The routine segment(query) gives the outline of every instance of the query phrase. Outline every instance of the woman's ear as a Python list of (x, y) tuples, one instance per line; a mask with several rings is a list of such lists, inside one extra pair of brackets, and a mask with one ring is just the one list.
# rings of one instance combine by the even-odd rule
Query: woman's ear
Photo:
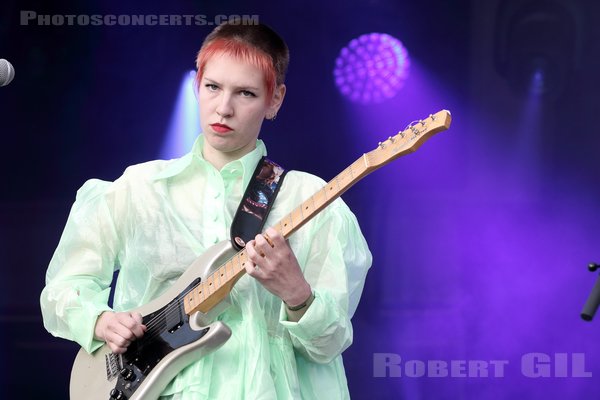
[(269, 108), (266, 115), (267, 119), (274, 120), (283, 102), (286, 92), (286, 88), (285, 84), (279, 84), (275, 89), (271, 101)]

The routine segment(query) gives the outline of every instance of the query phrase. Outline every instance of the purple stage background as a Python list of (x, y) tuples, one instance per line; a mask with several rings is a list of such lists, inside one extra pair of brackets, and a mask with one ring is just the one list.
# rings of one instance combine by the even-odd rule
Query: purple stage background
[[(452, 128), (433, 137), (417, 151), (373, 173), (343, 196), (357, 215), (375, 258), (355, 320), (355, 343), (343, 355), (353, 399), (597, 399), (600, 370), (600, 321), (585, 322), (578, 316), (598, 274), (587, 273), (586, 264), (600, 260), (600, 183), (598, 117), (600, 113), (600, 56), (598, 52), (600, 4), (591, 1), (443, 0), (344, 2), (297, 4), (226, 1), (219, 5), (182, 0), (161, 4), (114, 5), (106, 1), (58, 1), (51, 7), (40, 2), (7, 1), (0, 8), (0, 56), (14, 63), (17, 78), (8, 86), (0, 88), (0, 132), (4, 144), (0, 164), (4, 184), (0, 196), (0, 262), (5, 276), (0, 281), (0, 337), (7, 346), (0, 362), (2, 398), (67, 399), (70, 364), (78, 347), (44, 332), (37, 304), (46, 269), (78, 187), (88, 178), (115, 179), (127, 165), (157, 158), (170, 122), (182, 75), (193, 66), (194, 56), (210, 26), (47, 26), (19, 24), (21, 10), (34, 10), (41, 14), (154, 14), (255, 15), (281, 33), (291, 48), (287, 99), (275, 122), (264, 125), (263, 137), (273, 158), (290, 168), (309, 171), (328, 179), (414, 120), (446, 108), (453, 113)], [(410, 73), (400, 93), (384, 103), (366, 105), (349, 102), (337, 90), (332, 72), (340, 49), (352, 39), (369, 32), (387, 33), (401, 40), (410, 57)], [(539, 97), (520, 89), (510, 68), (525, 65), (530, 54), (521, 52), (526, 43), (534, 43), (534, 56), (542, 55), (561, 65), (545, 84), (557, 84), (551, 93)], [(532, 3), (534, 20), (553, 6), (567, 12), (574, 29), (559, 37), (541, 29), (521, 32), (513, 16)], [(551, 53), (564, 48), (564, 56)]]

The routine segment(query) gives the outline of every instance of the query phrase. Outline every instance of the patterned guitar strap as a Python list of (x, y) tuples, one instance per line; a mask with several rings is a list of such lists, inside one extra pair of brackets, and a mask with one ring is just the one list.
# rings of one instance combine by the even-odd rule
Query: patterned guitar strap
[(287, 171), (279, 165), (263, 156), (257, 166), (243, 196), (232, 223), (230, 233), (232, 245), (238, 250), (244, 248), (247, 242), (254, 239), (257, 234), (261, 233), (269, 213), (275, 200)]

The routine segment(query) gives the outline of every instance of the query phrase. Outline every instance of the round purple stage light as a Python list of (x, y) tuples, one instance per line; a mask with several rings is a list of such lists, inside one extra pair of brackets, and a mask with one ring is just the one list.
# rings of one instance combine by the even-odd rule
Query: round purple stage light
[(341, 50), (336, 62), (334, 73), (335, 83), (342, 94), (354, 102), (365, 104), (374, 103), (379, 103), (394, 96), (402, 87), (408, 75), (409, 69), (409, 63), (408, 52), (399, 40), (387, 34), (381, 33), (369, 33), (354, 39), (345, 47)]

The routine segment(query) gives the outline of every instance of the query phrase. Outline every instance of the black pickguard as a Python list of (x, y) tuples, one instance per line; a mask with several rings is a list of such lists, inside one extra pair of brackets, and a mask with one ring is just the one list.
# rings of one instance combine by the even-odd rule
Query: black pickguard
[(183, 296), (201, 281), (199, 277), (181, 293), (164, 307), (143, 317), (143, 322), (148, 328), (144, 336), (131, 344), (122, 356), (122, 368), (111, 397), (117, 399), (128, 399), (133, 395), (139, 386), (158, 363), (167, 355), (178, 348), (196, 341), (203, 337), (207, 333), (208, 328), (197, 331), (192, 329), (189, 323), (189, 318), (183, 308)]

